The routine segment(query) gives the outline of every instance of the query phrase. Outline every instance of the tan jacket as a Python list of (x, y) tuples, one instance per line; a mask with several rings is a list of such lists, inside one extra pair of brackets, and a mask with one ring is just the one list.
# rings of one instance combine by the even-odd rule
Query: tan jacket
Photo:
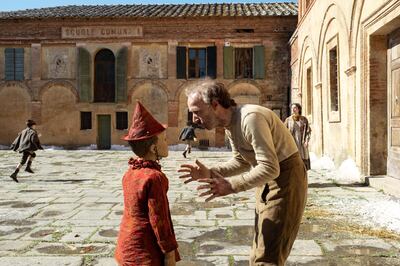
[(247, 190), (255, 187), (264, 185), (269, 181), (278, 177), (280, 173), (279, 162), (283, 161), (298, 151), (297, 147), (289, 131), (275, 113), (269, 109), (261, 106), (249, 104), (237, 107), (233, 109), (231, 124), (225, 131), (231, 143), (233, 158), (226, 163), (211, 168), (224, 176), (228, 177), (244, 173), (243, 175), (232, 177), (229, 180), (235, 192)]

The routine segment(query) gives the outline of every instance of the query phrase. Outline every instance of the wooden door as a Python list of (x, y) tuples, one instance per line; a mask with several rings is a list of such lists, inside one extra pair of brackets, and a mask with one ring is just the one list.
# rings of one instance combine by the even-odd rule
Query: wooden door
[(110, 149), (111, 147), (111, 115), (98, 115), (97, 118), (98, 124), (98, 128), (97, 147), (99, 149)]

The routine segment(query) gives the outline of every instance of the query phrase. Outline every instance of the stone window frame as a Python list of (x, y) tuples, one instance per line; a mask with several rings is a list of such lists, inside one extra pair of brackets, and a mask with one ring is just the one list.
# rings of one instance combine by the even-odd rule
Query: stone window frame
[[(303, 101), (303, 115), (306, 116), (310, 123), (312, 122), (313, 118), (313, 110), (314, 112), (313, 104), (314, 100), (313, 99), (313, 67), (312, 58), (309, 58), (304, 65), (303, 80), (304, 87), (304, 91), (303, 96), (305, 95), (305, 99)], [(309, 78), (308, 74), (309, 69), (311, 73), (310, 77), (310, 81)]]
[[(329, 123), (336, 123), (341, 122), (341, 97), (340, 74), (340, 53), (339, 40), (339, 36), (340, 35), (336, 34), (326, 42), (326, 54), (327, 80), (327, 101), (328, 119)], [(332, 97), (331, 78), (330, 69), (331, 71), (330, 55), (330, 51), (336, 48), (336, 52), (337, 72), (336, 77), (337, 87), (336, 92), (337, 90), (337, 110), (332, 110)]]

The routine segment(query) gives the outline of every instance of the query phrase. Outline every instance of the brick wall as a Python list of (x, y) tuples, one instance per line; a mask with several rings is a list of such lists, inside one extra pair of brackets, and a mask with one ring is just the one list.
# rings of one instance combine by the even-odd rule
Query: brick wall
[[(159, 44), (167, 48), (165, 70), (167, 74), (159, 78), (138, 78), (133, 75), (137, 67), (132, 60), (128, 60), (127, 92), (131, 96), (142, 84), (151, 83), (156, 87), (165, 91), (168, 98), (167, 119), (169, 126), (168, 138), (171, 144), (177, 143), (177, 136), (179, 129), (186, 124), (186, 115), (182, 109), (186, 100), (183, 95), (185, 87), (194, 80), (176, 79), (176, 47), (183, 43), (190, 46), (201, 43), (208, 43), (217, 46), (217, 80), (224, 83), (228, 87), (234, 84), (241, 83), (250, 84), (260, 92), (259, 103), (272, 109), (279, 109), (284, 116), (287, 104), (287, 94), (290, 87), (290, 56), (289, 39), (296, 26), (297, 16), (286, 17), (186, 18), (138, 19), (115, 19), (111, 20), (101, 19), (81, 20), (77, 19), (65, 20), (28, 20), (0, 21), (0, 48), (19, 46), (25, 46), (31, 49), (29, 62), (25, 62), (33, 67), (23, 84), (32, 92), (33, 98), (32, 108), (36, 117), (40, 117), (41, 109), (46, 108), (41, 105), (41, 91), (53, 84), (60, 86), (65, 83), (66, 89), (78, 91), (76, 79), (52, 79), (42, 73), (46, 68), (40, 66), (47, 63), (49, 59), (43, 49), (50, 47), (55, 51), (60, 47), (74, 49), (78, 46), (85, 47), (93, 54), (103, 48), (117, 51), (123, 46), (128, 47), (131, 55), (135, 48), (152, 44)], [(245, 46), (264, 45), (265, 51), (265, 78), (247, 80), (223, 79), (223, 48), (227, 41), (233, 46)], [(98, 27), (121, 26), (125, 27), (130, 25), (141, 26), (143, 30), (143, 35), (138, 37), (62, 39), (62, 27)], [(130, 98), (113, 106), (100, 104), (82, 103), (76, 98), (76, 110), (93, 111), (93, 117), (96, 113), (111, 112), (123, 109), (129, 112), (133, 111), (133, 104)], [(71, 129), (77, 142), (83, 139), (85, 143), (77, 143), (77, 145), (91, 144), (96, 142), (96, 132), (95, 128), (90, 132), (81, 132), (77, 129)], [(223, 145), (223, 131), (214, 132), (201, 132), (200, 137), (210, 139), (210, 145)], [(114, 144), (122, 144), (118, 137), (124, 132), (118, 132), (113, 135)], [(48, 126), (42, 129), (50, 132), (54, 130), (53, 126), (47, 121), (41, 121)], [(254, 29), (252, 33), (239, 33), (236, 29)], [(7, 142), (3, 137), (6, 133), (0, 132), (0, 144)], [(0, 78), (4, 79), (4, 73), (0, 73)], [(0, 54), (0, 59), (4, 59), (4, 54)], [(69, 119), (77, 119), (76, 115)], [(75, 62), (75, 58), (70, 62)], [(1, 66), (0, 71), (4, 71)]]

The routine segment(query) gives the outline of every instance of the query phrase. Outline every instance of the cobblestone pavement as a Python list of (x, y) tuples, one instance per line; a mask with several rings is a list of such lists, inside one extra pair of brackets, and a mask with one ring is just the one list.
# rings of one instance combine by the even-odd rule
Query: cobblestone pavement
[[(20, 155), (9, 151), (0, 151), (0, 265), (115, 265), (112, 257), (122, 211), (121, 178), (127, 167), (127, 160), (132, 153), (125, 151), (64, 151), (47, 150), (40, 152), (33, 166), (35, 174), (20, 173), (20, 183), (15, 183), (8, 177), (15, 165), (20, 159)], [(372, 188), (359, 185), (340, 185), (327, 181), (331, 172), (320, 171), (310, 171), (309, 182), (309, 199), (298, 238), (295, 243), (287, 265), (400, 265), (400, 235), (378, 227), (370, 228), (363, 225), (362, 217), (357, 212), (357, 206), (387, 196)], [(248, 265), (247, 260), (253, 233), (254, 205), (253, 190), (235, 195), (217, 199), (208, 203), (198, 196), (195, 182), (184, 186), (176, 171), (179, 165), (185, 162), (192, 162), (195, 157), (210, 165), (222, 162), (230, 156), (230, 152), (195, 152), (191, 153), (190, 159), (183, 159), (180, 152), (170, 152), (170, 156), (162, 162), (163, 168), (170, 180), (169, 200), (176, 233), (183, 259), (178, 265)], [(352, 203), (343, 207), (343, 202)], [(342, 202), (341, 208), (335, 202)]]

